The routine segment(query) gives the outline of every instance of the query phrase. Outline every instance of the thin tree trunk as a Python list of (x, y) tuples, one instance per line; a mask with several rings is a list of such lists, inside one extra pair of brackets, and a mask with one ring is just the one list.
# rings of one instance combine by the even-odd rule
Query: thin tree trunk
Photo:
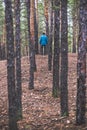
[[(46, 29), (46, 35), (48, 36), (48, 40), (49, 38), (49, 29), (48, 16), (48, 0), (44, 0), (44, 13), (45, 17)], [(46, 53), (44, 54), (48, 54), (48, 52), (49, 44), (47, 44), (45, 50)], [(49, 43), (49, 39), (48, 41)]]
[(60, 89), (60, 96), (61, 110), (61, 116), (68, 116), (68, 82), (67, 84), (68, 76), (68, 48), (67, 33), (67, 25), (68, 27), (67, 22), (67, 0), (61, 0), (61, 72), (60, 76), (61, 74)]
[(35, 28), (34, 26), (35, 30), (35, 54), (38, 54), (38, 20), (36, 14), (37, 16), (37, 11), (38, 7), (35, 6), (38, 5), (38, 1), (37, 0), (34, 8), (34, 22)]
[(35, 53), (35, 22), (34, 18), (35, 14), (34, 12), (35, 6), (35, 0), (31, 0), (30, 13), (31, 11), (30, 16), (30, 38), (32, 45), (32, 52), (31, 53), (33, 54), (29, 54), (32, 56), (32, 67), (34, 67), (34, 71), (38, 70), (37, 69), (36, 66)]
[(30, 26), (30, 6), (31, 0), (28, 0), (26, 1), (27, 13), (28, 26), (28, 30), (29, 36), (28, 34), (29, 38), (29, 57), (30, 63), (30, 67), (29, 72), (30, 70), (29, 84), (29, 89), (34, 89), (34, 63), (33, 59), (34, 61), (33, 54), (33, 43), (31, 42), (32, 40), (31, 39)]
[(78, 0), (74, 0), (73, 10), (72, 14), (73, 12), (72, 16), (73, 14), (73, 38), (72, 51), (73, 53), (77, 53), (76, 52), (77, 47), (76, 49), (77, 45), (78, 33)]
[(60, 10), (59, 7), (60, 9), (60, 4), (59, 0), (55, 0), (54, 3), (55, 10), (54, 11), (54, 22), (55, 20), (54, 25), (54, 50), (53, 65), (53, 89), (52, 93), (53, 97), (58, 97), (59, 95), (59, 28), (60, 24), (59, 23), (59, 19), (60, 15), (59, 14)]
[(52, 48), (53, 34), (53, 1), (51, 0), (50, 3), (50, 19), (49, 24), (50, 22), (49, 31), (49, 45), (48, 48), (49, 46), (48, 55), (48, 70), (51, 71), (52, 67)]

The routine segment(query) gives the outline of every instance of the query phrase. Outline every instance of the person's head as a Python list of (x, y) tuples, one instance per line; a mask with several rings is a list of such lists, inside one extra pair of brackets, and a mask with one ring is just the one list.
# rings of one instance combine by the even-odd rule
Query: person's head
[(43, 34), (44, 35), (45, 35), (44, 31)]

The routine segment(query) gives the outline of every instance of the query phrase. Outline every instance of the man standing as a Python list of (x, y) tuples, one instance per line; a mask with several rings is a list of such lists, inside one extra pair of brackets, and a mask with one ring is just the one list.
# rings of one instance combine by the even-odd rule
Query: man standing
[(40, 37), (39, 41), (41, 46), (40, 51), (42, 55), (46, 55), (46, 46), (48, 43), (48, 38), (44, 32)]

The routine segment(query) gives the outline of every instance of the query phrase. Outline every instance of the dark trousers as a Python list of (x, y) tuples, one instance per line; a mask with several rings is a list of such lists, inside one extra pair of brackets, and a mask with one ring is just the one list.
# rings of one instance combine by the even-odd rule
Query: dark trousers
[(46, 45), (42, 46), (41, 44), (40, 49), (40, 54), (42, 55), (46, 55)]

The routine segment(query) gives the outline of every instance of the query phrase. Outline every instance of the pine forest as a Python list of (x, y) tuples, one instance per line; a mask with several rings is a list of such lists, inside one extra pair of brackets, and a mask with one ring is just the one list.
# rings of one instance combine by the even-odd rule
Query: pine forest
[(87, 130), (87, 89), (86, 91), (87, 83), (86, 71), (87, 65), (86, 66), (87, 41), (87, 0), (0, 0), (0, 92), (0, 130)]

